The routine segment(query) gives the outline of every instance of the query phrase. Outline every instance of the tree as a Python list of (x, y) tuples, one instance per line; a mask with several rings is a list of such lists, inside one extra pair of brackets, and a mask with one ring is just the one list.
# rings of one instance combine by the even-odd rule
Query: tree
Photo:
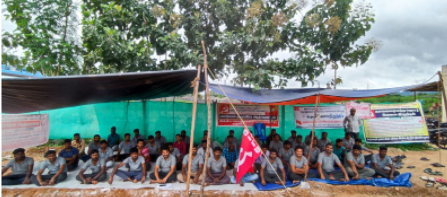
[[(307, 57), (309, 53), (317, 61), (322, 61), (326, 66), (330, 65), (334, 70), (334, 80), (337, 80), (337, 71), (340, 65), (343, 67), (349, 67), (355, 65), (364, 64), (368, 59), (373, 50), (377, 50), (380, 45), (378, 41), (372, 39), (362, 45), (354, 43), (369, 31), (374, 20), (374, 16), (371, 4), (365, 2), (361, 2), (354, 5), (354, 9), (351, 9), (352, 0), (325, 0), (324, 3), (318, 4), (307, 12), (299, 27), (298, 32), (295, 37), (298, 42), (292, 50), (299, 52), (298, 58)], [(335, 90), (337, 83), (334, 83)]]
[[(2, 63), (6, 63), (19, 69), (25, 68), (29, 72), (34, 72), (41, 71), (44, 76), (52, 76), (72, 74), (78, 74), (81, 68), (82, 60), (79, 54), (81, 50), (79, 39), (76, 29), (77, 25), (76, 8), (74, 1), (70, 0), (5, 0), (4, 3), (6, 7), (5, 18), (10, 20), (17, 25), (13, 33), (5, 32), (2, 36), (3, 51), (2, 56), (3, 58)], [(14, 55), (14, 50), (24, 50), (24, 56)]]

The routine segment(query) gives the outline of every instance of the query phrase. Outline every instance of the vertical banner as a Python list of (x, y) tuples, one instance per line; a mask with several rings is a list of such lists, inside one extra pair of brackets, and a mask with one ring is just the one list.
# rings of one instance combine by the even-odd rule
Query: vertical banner
[(12, 150), (18, 148), (24, 148), (37, 146), (48, 142), (49, 132), (49, 114), (35, 114), (17, 115), (13, 115), (3, 114), (2, 117), (2, 150), (5, 151)]
[(410, 143), (418, 143), (429, 142), (429, 136), (422, 108), (419, 102), (411, 102), (413, 103), (395, 104), (371, 104), (371, 119), (368, 120), (364, 120), (365, 138), (367, 143), (374, 144), (387, 144)]
[(356, 109), (356, 115), (357, 115), (362, 119), (370, 119), (371, 115), (371, 104), (367, 103), (359, 103), (353, 102), (349, 102), (345, 104), (346, 108), (347, 115), (349, 115), (352, 108)]
[[(269, 126), (274, 127), (279, 127), (279, 107), (276, 105), (263, 105), (241, 104), (233, 104), (239, 114), (244, 121), (247, 126), (252, 126), (256, 123), (262, 123), (269, 127)], [(238, 126), (243, 127), (243, 124), (234, 110), (230, 104), (222, 103), (217, 103), (217, 126)]]
[[(344, 105), (333, 105), (331, 106), (323, 106), (317, 107), (317, 115), (315, 129), (319, 129), (343, 128), (343, 121), (346, 115), (346, 109)], [(296, 126), (297, 128), (308, 129), (313, 127), (314, 111), (316, 107), (308, 106), (304, 107), (298, 106), (294, 107)]]
[(243, 134), (242, 138), (238, 166), (237, 167), (238, 171), (236, 177), (236, 182), (237, 184), (240, 180), (249, 170), (253, 168), (253, 165), (255, 161), (261, 154), (261, 150), (252, 135), (247, 128), (245, 128)]

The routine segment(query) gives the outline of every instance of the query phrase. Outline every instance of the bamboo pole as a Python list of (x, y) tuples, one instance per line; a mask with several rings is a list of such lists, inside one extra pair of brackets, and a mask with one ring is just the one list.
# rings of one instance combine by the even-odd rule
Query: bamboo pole
[[(444, 102), (444, 106), (443, 106), (446, 110), (447, 113), (447, 104), (445, 88), (444, 89), (445, 85), (444, 82), (443, 77), (440, 71), (438, 71), (438, 74), (440, 78), (441, 85), (441, 89), (443, 94), (442, 97)], [(438, 146), (441, 147), (440, 140), (440, 130), (438, 126), (438, 128)], [(441, 148), (439, 148), (439, 162), (441, 162)], [(438, 121), (438, 125), (439, 125), (439, 119)], [(445, 115), (444, 113), (443, 115)]]
[[(195, 124), (197, 107), (198, 91), (199, 86), (200, 74), (201, 65), (198, 65), (198, 69), (197, 76), (191, 83), (192, 87), (194, 87), (193, 94), (193, 106), (192, 117), (191, 130), (191, 134), (190, 139), (194, 140), (194, 136)], [(191, 168), (192, 158), (193, 157), (189, 156), (188, 165), (187, 179), (186, 186), (186, 196), (189, 197), (190, 180), (191, 172)], [(193, 143), (190, 143), (189, 151), (190, 155), (192, 153)]]
[[(203, 171), (203, 175), (206, 176), (207, 165), (209, 157), (210, 152), (209, 151), (211, 143), (211, 113), (210, 98), (210, 94), (208, 80), (208, 72), (207, 57), (205, 47), (203, 39), (201, 42), (203, 53), (204, 60), (204, 64), (205, 76), (204, 76), (206, 84), (206, 93), (208, 112), (208, 127), (207, 144), (205, 154), (205, 161)], [(200, 195), (202, 197), (204, 192), (205, 180), (206, 179), (203, 179), (201, 184)]]
[[(318, 94), (316, 98), (316, 102), (314, 112), (313, 126), (312, 128), (311, 139), (309, 147), (309, 151), (307, 160), (309, 161), (308, 163), (310, 164), (310, 159), (312, 148), (314, 136), (315, 135), (314, 132), (316, 121), (317, 112), (317, 108), (319, 104), (320, 99), (318, 98), (320, 98), (320, 94)], [(308, 169), (307, 171), (306, 169), (305, 174), (304, 180), (308, 179), (307, 178), (307, 173)]]

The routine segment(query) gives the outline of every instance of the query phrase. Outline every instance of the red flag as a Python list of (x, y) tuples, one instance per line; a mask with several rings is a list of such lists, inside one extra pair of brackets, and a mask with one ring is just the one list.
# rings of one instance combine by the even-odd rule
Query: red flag
[(261, 150), (259, 146), (257, 144), (254, 138), (250, 132), (246, 127), (244, 131), (241, 144), (239, 160), (238, 165), (239, 163), (236, 179), (236, 183), (238, 183), (241, 178), (251, 169), (255, 161), (261, 154)]

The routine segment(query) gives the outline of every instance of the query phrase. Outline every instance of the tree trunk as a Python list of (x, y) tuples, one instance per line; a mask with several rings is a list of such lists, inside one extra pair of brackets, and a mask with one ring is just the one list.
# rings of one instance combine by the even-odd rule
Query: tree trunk
[[(70, 15), (69, 10), (70, 7), (72, 3), (71, 1), (66, 7), (65, 12), (65, 22), (64, 33), (63, 35), (61, 44), (64, 44), (65, 42), (68, 26), (68, 16)], [(57, 72), (56, 75), (59, 76), (59, 73), (61, 69), (62, 53), (63, 52), (60, 52), (58, 62)]]

